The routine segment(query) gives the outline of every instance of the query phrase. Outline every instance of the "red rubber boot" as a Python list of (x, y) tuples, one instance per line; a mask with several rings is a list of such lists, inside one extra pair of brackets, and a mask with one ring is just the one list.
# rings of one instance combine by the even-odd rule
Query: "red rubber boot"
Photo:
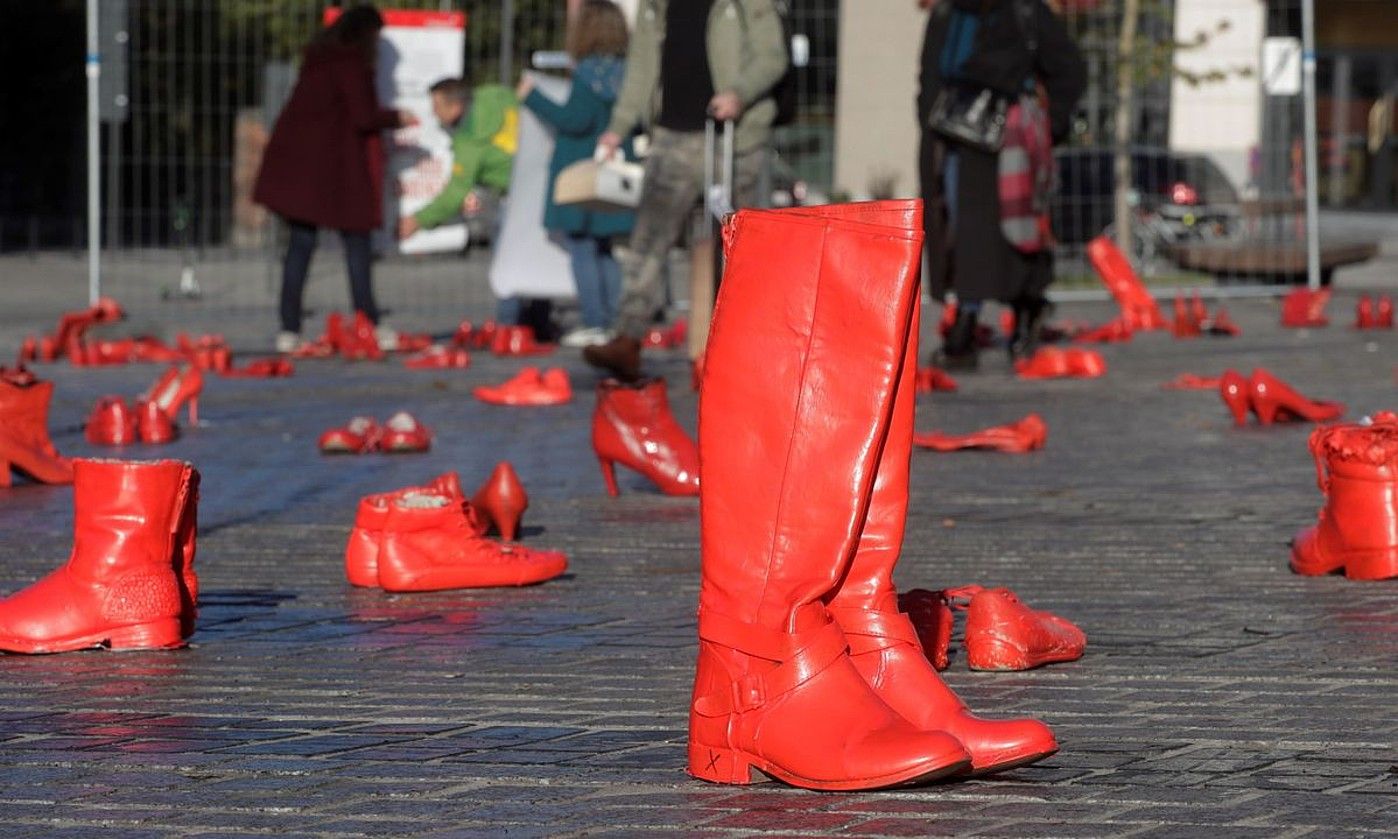
[(699, 459), (695, 444), (674, 417), (669, 406), (665, 381), (661, 379), (642, 380), (632, 385), (609, 378), (598, 384), (591, 439), (610, 496), (620, 495), (615, 476), (615, 463), (621, 463), (655, 482), (663, 494), (683, 496), (698, 495), (700, 490)]
[(1388, 413), (1375, 416), (1372, 426), (1349, 424), (1318, 428), (1311, 433), (1310, 446), (1316, 462), (1318, 484), (1326, 499), (1317, 524), (1297, 534), (1293, 542), (1291, 569), (1301, 575), (1320, 575), (1343, 569), (1349, 579), (1374, 580), (1398, 577), (1398, 416)]
[[(180, 538), (187, 504), (194, 504), (195, 470), (181, 461), (136, 462), (79, 459), (75, 464), (75, 543), (68, 563), (33, 585), (0, 602), (0, 649), (24, 653), (52, 653), (105, 645), (112, 649), (169, 648), (183, 644), (184, 585), (176, 571), (177, 561), (182, 569), (186, 544)], [(187, 542), (192, 564), (193, 541)]]
[[(922, 231), (819, 218), (797, 212), (739, 211), (723, 232), (729, 257), (708, 343), (700, 413), (702, 579), (698, 618), (700, 641), (690, 718), (689, 773), (716, 783), (747, 784), (762, 773), (797, 786), (825, 790), (861, 790), (914, 784), (964, 771), (970, 760), (955, 737), (913, 725), (892, 709), (866, 681), (848, 653), (850, 641), (823, 604), (844, 577), (873, 484), (880, 442), (887, 433), (895, 377), (904, 357), (921, 253)], [(764, 375), (751, 372), (760, 359)]]
[(53, 390), (53, 382), (39, 381), (30, 375), (0, 376), (0, 486), (10, 486), (12, 469), (17, 470), (40, 482), (54, 484), (67, 484), (73, 481), (72, 463), (58, 454), (49, 437), (47, 421)]

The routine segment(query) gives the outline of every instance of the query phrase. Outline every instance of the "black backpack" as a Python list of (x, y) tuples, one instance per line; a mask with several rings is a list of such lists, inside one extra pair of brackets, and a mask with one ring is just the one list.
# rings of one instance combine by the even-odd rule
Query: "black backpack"
[[(791, 46), (794, 33), (791, 24), (791, 12), (789, 0), (772, 0), (781, 24), (783, 44), (787, 57), (787, 68), (781, 77), (772, 88), (771, 95), (776, 105), (777, 110), (773, 125), (782, 126), (794, 123), (797, 110), (797, 85), (796, 68), (793, 64)], [(737, 5), (744, 18), (744, 27), (746, 30), (746, 11), (743, 1), (739, 0)]]

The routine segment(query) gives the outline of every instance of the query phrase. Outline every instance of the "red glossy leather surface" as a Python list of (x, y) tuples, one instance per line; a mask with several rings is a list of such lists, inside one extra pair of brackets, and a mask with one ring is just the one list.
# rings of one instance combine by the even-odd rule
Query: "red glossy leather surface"
[[(503, 545), (478, 535), (459, 504), (446, 496), (428, 493), (407, 493), (390, 500), (378, 558), (379, 583), (386, 591), (424, 591), (465, 588), (527, 585), (542, 582), (562, 574), (567, 568), (566, 555), (557, 552), (533, 550), (514, 545)], [(432, 502), (436, 506), (413, 506)]]
[(329, 429), (322, 433), (318, 441), (318, 447), (324, 454), (358, 454), (374, 451), (378, 446), (383, 429), (372, 417), (358, 416), (351, 419), (345, 426)]
[(153, 402), (139, 402), (136, 409), (137, 431), (142, 442), (148, 444), (164, 444), (173, 441), (177, 435), (175, 424), (170, 415)]
[(570, 379), (563, 368), (551, 368), (543, 372), (534, 367), (526, 367), (519, 373), (503, 383), (493, 386), (481, 386), (474, 388), (473, 393), (476, 398), (488, 404), (508, 406), (546, 406), (563, 404), (571, 401), (573, 394)]
[(136, 410), (120, 396), (110, 395), (98, 399), (85, 424), (85, 438), (94, 445), (122, 446), (138, 441), (137, 418)]
[(431, 445), (433, 435), (430, 429), (423, 425), (413, 416), (407, 412), (399, 411), (385, 421), (378, 446), (380, 450), (386, 453), (418, 453), (427, 451)]
[(1233, 418), (1235, 425), (1241, 427), (1246, 425), (1248, 413), (1252, 408), (1249, 381), (1236, 371), (1229, 369), (1220, 376), (1218, 385), (1220, 396)]
[(643, 380), (634, 385), (624, 384), (612, 378), (599, 382), (592, 426), (593, 447), (602, 467), (609, 494), (615, 496), (620, 493), (615, 482), (613, 464), (619, 463), (638, 472), (656, 483), (662, 493), (670, 495), (697, 495), (700, 489), (699, 458), (695, 444), (675, 419), (669, 405), (664, 379)]
[(491, 474), (472, 497), (471, 504), (484, 521), (488, 522), (507, 541), (515, 541), (522, 517), (528, 506), (528, 496), (513, 466), (508, 462), (502, 461), (497, 464)]
[[(845, 576), (872, 489), (881, 444), (888, 432), (895, 380), (906, 366), (909, 404), (914, 397), (915, 362), (904, 365), (921, 252), (920, 202), (907, 201), (783, 212), (740, 211), (725, 229), (728, 260), (706, 352), (700, 415), (702, 576), (699, 617), (700, 644), (690, 721), (689, 772), (710, 782), (747, 783), (756, 769), (795, 785), (831, 790), (893, 787), (964, 770), (968, 758), (955, 737), (908, 723), (877, 694), (846, 652), (850, 640), (823, 605)], [(900, 222), (884, 226), (867, 220), (891, 218)], [(763, 376), (751, 372), (760, 359)]]
[(12, 469), (18, 469), (37, 481), (54, 484), (72, 483), (73, 478), (71, 462), (58, 454), (49, 437), (47, 419), (53, 391), (53, 383), (38, 380), (27, 371), (17, 370), (0, 377), (0, 486), (10, 486)]
[(966, 434), (956, 435), (934, 432), (913, 434), (913, 443), (918, 446), (942, 452), (970, 449), (986, 449), (1010, 453), (1023, 453), (1041, 449), (1047, 441), (1047, 425), (1038, 414), (1032, 413), (1013, 423), (990, 427)]
[(1311, 434), (1310, 445), (1316, 464), (1318, 484), (1325, 497), (1316, 525), (1299, 532), (1293, 542), (1291, 569), (1303, 575), (1327, 574), (1341, 569), (1350, 579), (1373, 580), (1398, 577), (1398, 416), (1381, 414), (1368, 426), (1349, 424), (1318, 428)]
[(139, 401), (151, 402), (157, 405), (173, 419), (181, 407), (188, 403), (188, 419), (191, 426), (198, 426), (198, 401), (204, 386), (204, 374), (198, 366), (192, 364), (184, 367), (172, 366), (140, 397)]
[[(0, 601), (0, 649), (21, 653), (59, 652), (107, 644), (113, 649), (180, 646), (186, 583), (182, 582), (186, 543), (180, 539), (186, 504), (193, 504), (193, 468), (180, 461), (138, 462), (79, 460), (75, 462), (74, 511), (74, 548), (67, 562), (42, 580)], [(192, 565), (193, 541), (187, 543)]]
[(1018, 377), (1025, 379), (1072, 378), (1095, 378), (1106, 374), (1107, 365), (1104, 358), (1097, 351), (1073, 347), (1068, 348), (1042, 347), (1032, 357), (1016, 361), (1014, 366)]
[(1167, 325), (1156, 302), (1139, 279), (1129, 261), (1112, 240), (1104, 236), (1099, 236), (1088, 243), (1086, 250), (1089, 261), (1119, 305), (1122, 318), (1132, 330), (1151, 330), (1164, 329)]
[(1331, 294), (1330, 289), (1321, 289), (1314, 291), (1304, 287), (1298, 287), (1284, 296), (1282, 301), (1281, 316), (1282, 326), (1290, 328), (1326, 327), (1329, 321), (1325, 313)]
[(362, 312), (356, 311), (350, 327), (342, 333), (338, 348), (342, 357), (351, 360), (381, 360), (384, 354), (379, 345), (374, 323)]
[(1309, 399), (1295, 390), (1289, 385), (1262, 368), (1258, 368), (1253, 371), (1249, 381), (1249, 399), (1260, 424), (1267, 425), (1280, 421), (1296, 421), (1325, 422), (1337, 419), (1345, 413), (1345, 407), (1342, 403)]
[(357, 508), (355, 522), (346, 545), (345, 564), (346, 577), (351, 584), (362, 587), (378, 587), (378, 553), (390, 500), (411, 492), (430, 492), (459, 500), (474, 535), (483, 535), (486, 528), (469, 503), (465, 501), (458, 474), (450, 470), (421, 485), (414, 485), (383, 493), (372, 494), (362, 498)]

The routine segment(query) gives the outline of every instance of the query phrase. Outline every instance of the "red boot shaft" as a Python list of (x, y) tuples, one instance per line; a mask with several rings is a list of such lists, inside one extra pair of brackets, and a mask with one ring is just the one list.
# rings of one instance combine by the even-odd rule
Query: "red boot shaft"
[(1317, 524), (1299, 533), (1293, 543), (1292, 570), (1304, 575), (1327, 574), (1342, 568), (1349, 579), (1383, 579), (1398, 576), (1398, 420), (1383, 419), (1370, 426), (1344, 425), (1317, 429), (1311, 436), (1311, 448), (1316, 461), (1318, 483), (1326, 498)]
[(182, 572), (184, 546), (178, 539), (187, 504), (193, 504), (194, 469), (176, 460), (147, 463), (81, 460), (75, 463), (75, 531), (73, 552), (65, 565), (32, 586), (0, 602), (0, 649), (24, 653), (57, 652), (107, 644), (112, 648), (169, 647), (181, 645), (184, 598), (177, 562)]
[(675, 419), (669, 407), (665, 381), (661, 379), (644, 380), (633, 387), (609, 378), (598, 385), (592, 428), (592, 440), (610, 496), (619, 495), (614, 464), (618, 462), (640, 473), (655, 482), (663, 493), (670, 495), (698, 495), (700, 487), (698, 454), (694, 443)]

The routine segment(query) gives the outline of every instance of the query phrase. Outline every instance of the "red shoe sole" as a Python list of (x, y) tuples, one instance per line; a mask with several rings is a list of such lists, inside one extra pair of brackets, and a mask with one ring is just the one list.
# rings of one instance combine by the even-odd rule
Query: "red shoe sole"
[(924, 784), (944, 778), (964, 775), (971, 770), (971, 761), (965, 758), (931, 768), (919, 767), (890, 775), (871, 778), (832, 781), (811, 779), (787, 772), (761, 758), (733, 749), (691, 744), (688, 773), (697, 779), (711, 783), (745, 785), (763, 781), (762, 775), (791, 786), (822, 791), (853, 791), (886, 789)]
[(76, 636), (39, 642), (23, 638), (0, 638), (0, 650), (19, 653), (34, 654), (57, 653), (104, 647), (114, 651), (146, 649), (172, 649), (184, 646), (180, 617), (171, 617), (143, 623), (109, 628)]

